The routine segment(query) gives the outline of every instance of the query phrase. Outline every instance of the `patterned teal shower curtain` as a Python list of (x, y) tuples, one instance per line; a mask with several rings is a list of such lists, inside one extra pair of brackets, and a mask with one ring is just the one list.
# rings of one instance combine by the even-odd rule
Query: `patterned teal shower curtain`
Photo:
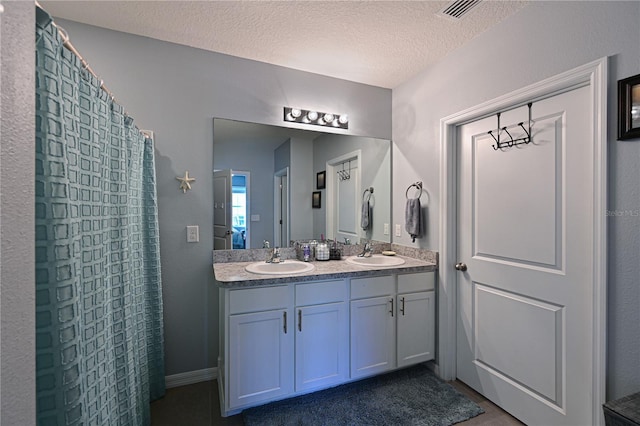
[(83, 68), (79, 58), (63, 47), (61, 36), (47, 13), (37, 7), (36, 50), (36, 374), (37, 417), (39, 425), (150, 425), (150, 401), (162, 396), (165, 390), (164, 371), (162, 301), (153, 141), (143, 136), (120, 106), (100, 88), (100, 82)]

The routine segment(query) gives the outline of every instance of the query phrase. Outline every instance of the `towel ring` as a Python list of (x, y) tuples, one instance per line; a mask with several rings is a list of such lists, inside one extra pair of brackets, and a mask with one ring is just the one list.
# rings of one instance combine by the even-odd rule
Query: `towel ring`
[[(363, 193), (363, 201), (369, 201), (374, 191), (374, 188), (372, 187), (370, 187), (366, 189), (365, 190)], [(369, 198), (365, 200), (365, 198), (367, 194), (368, 191), (369, 193)]]
[(420, 182), (416, 182), (410, 185), (407, 189), (405, 195), (407, 199), (409, 199), (408, 194), (409, 190), (413, 187), (415, 187), (418, 189), (419, 193), (418, 197), (416, 198), (420, 199), (422, 195), (423, 185), (421, 181)]

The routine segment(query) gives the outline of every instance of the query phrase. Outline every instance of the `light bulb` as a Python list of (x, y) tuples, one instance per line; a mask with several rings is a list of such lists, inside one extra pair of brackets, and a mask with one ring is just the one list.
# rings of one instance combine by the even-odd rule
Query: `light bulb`
[(328, 124), (332, 123), (334, 119), (334, 115), (330, 113), (325, 113), (323, 118), (326, 123)]
[(290, 113), (292, 117), (296, 118), (300, 117), (302, 113), (300, 109), (296, 109), (292, 108)]
[(348, 121), (348, 115), (344, 114), (340, 115), (338, 120), (340, 124), (346, 124)]
[(310, 121), (314, 121), (318, 119), (318, 113), (314, 111), (310, 111), (307, 113), (307, 117)]

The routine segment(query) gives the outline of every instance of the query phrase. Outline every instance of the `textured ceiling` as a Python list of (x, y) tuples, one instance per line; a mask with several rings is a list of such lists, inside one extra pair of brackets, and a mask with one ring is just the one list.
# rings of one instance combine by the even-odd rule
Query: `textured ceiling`
[(446, 1), (44, 1), (40, 4), (53, 16), (115, 30), (325, 75), (387, 88), (393, 88), (495, 24), (522, 8), (527, 3), (522, 1), (483, 1), (459, 21), (437, 15), (450, 2)]

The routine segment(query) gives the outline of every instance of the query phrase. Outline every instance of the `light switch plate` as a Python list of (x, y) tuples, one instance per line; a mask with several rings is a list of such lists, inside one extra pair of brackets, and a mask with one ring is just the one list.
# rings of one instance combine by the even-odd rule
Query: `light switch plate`
[(259, 222), (260, 220), (260, 215), (258, 214), (254, 214), (250, 216), (251, 223), (252, 222)]
[(191, 225), (186, 227), (187, 229), (187, 242), (190, 243), (195, 243), (199, 242), (199, 226), (197, 225)]
[(383, 234), (385, 235), (389, 235), (390, 230), (389, 225), (389, 223), (384, 223), (383, 228)]
[(400, 224), (396, 224), (395, 227), (395, 235), (396, 237), (400, 237), (401, 235), (401, 226)]

